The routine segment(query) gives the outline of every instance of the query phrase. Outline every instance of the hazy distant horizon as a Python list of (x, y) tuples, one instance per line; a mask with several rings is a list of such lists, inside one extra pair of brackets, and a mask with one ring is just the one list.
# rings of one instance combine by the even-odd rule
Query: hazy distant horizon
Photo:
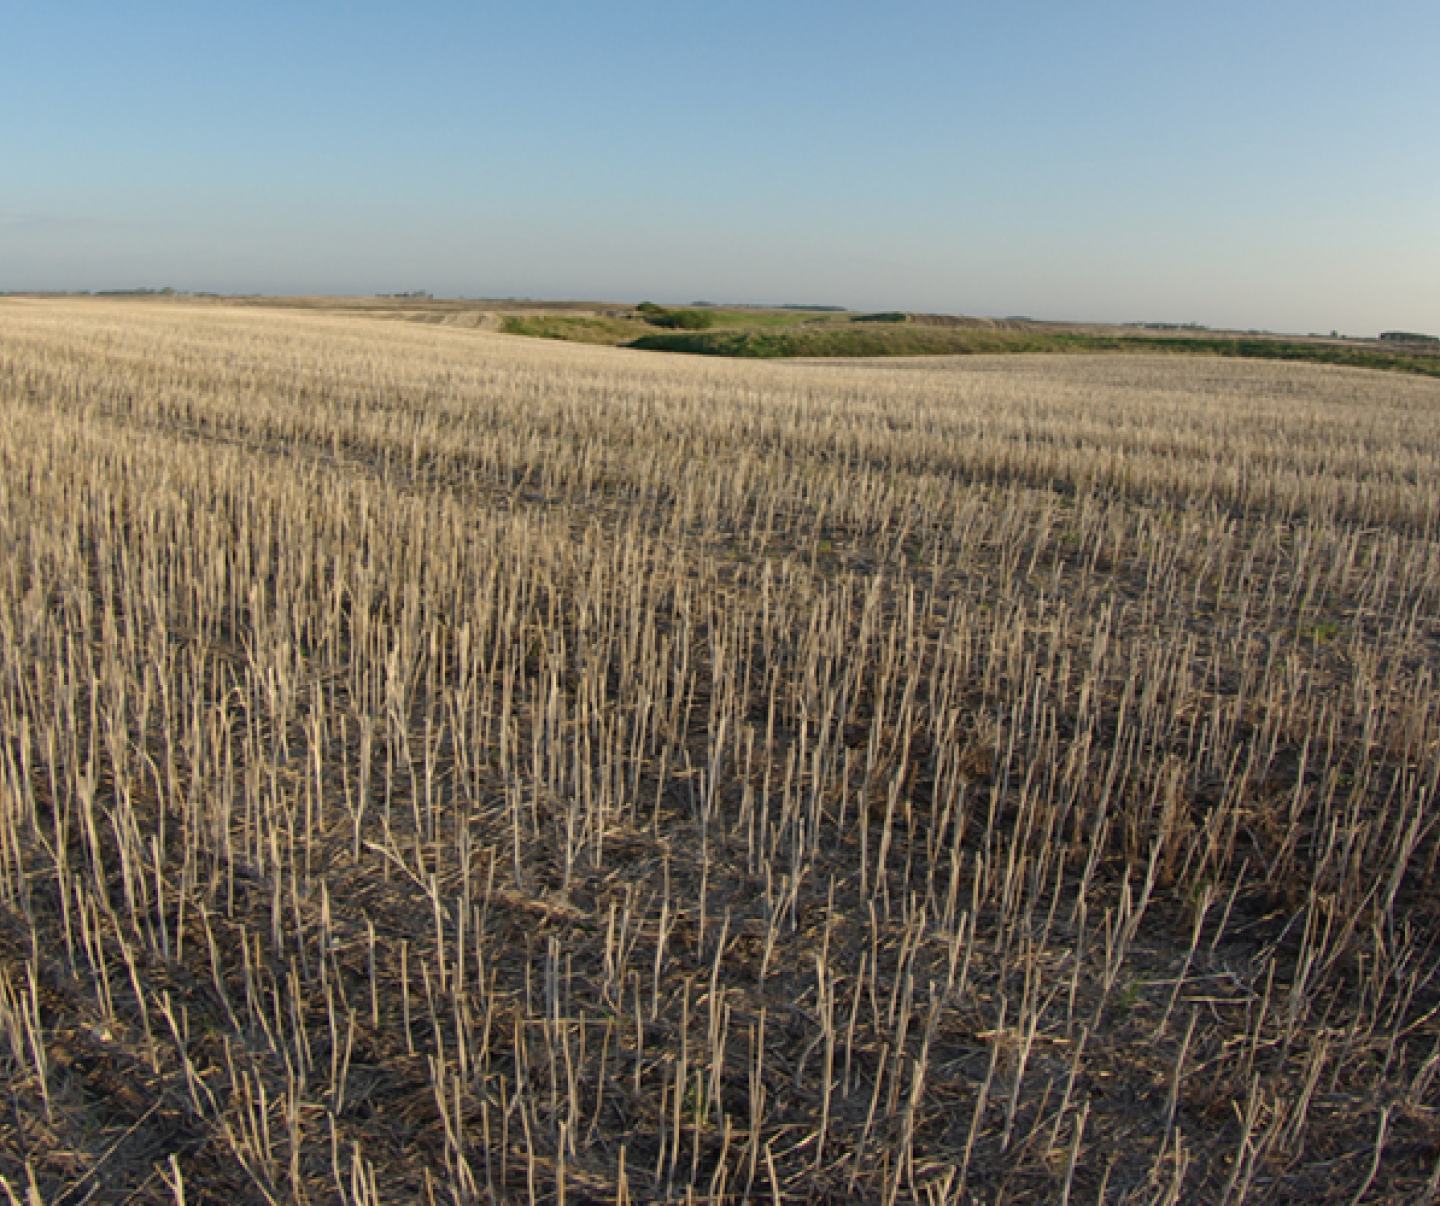
[(81, 0), (62, 6), (10, 6), (0, 112), (6, 188), (0, 194), (0, 291), (59, 291), (162, 287), (228, 294), (363, 294), (420, 290), (448, 296), (794, 302), (1064, 321), (1195, 323), (1217, 328), (1372, 335), (1394, 328), (1440, 334), (1440, 157), (1422, 152), (1440, 111), (1430, 48), (1440, 43), (1440, 6), (1418, 0), (1383, 0), (1362, 10), (1333, 0), (1253, 6), (1222, 0), (1202, 13), (1116, 1), (1084, 9), (1038, 0), (987, 10), (929, 0), (879, 8), (843, 0), (796, 0), (780, 8), (739, 0), (723, 12), (607, 9), (571, 2), (529, 10), (441, 0), (401, 12), (377, 2), (213, 9), (157, 0), (119, 7)]
[[(940, 309), (892, 302), (872, 305), (856, 305), (815, 298), (776, 300), (751, 300), (742, 298), (652, 295), (626, 297), (614, 296), (542, 295), (521, 293), (443, 293), (427, 290), (330, 291), (317, 289), (240, 291), (142, 284), (138, 285), (64, 289), (2, 289), (0, 296), (62, 296), (130, 297), (171, 292), (175, 297), (226, 300), (325, 298), (350, 299), (401, 299), (410, 294), (425, 294), (430, 301), (551, 305), (570, 303), (582, 306), (635, 306), (646, 300), (669, 306), (708, 306), (717, 308), (834, 310), (857, 314), (893, 312), (955, 316), (998, 321), (1026, 321), (1050, 324), (1136, 326), (1141, 325), (1188, 327), (1214, 331), (1372, 339), (1382, 333), (1331, 329), (1294, 330), (1260, 326), (1235, 326), (1201, 320), (1161, 318), (1141, 315), (1128, 318), (1100, 318), (1085, 315), (1030, 313), (989, 313)], [(1386, 326), (1384, 331), (1414, 331), (1414, 327)]]

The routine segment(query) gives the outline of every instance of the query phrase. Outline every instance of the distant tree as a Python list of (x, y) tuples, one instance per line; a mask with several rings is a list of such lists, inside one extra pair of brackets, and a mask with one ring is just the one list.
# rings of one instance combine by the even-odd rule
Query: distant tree
[(706, 329), (714, 325), (715, 319), (713, 312), (701, 309), (669, 309), (649, 302), (645, 302), (636, 307), (636, 312), (653, 326), (669, 329), (694, 330)]

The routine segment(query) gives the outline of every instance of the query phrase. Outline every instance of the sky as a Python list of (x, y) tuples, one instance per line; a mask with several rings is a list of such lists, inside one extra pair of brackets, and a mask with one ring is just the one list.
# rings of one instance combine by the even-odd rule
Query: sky
[(446, 296), (798, 303), (1100, 321), (1153, 321), (1365, 335), (1396, 328), (1440, 334), (1440, 4), (1433, 0), (1124, 1), (730, 0), (726, 4), (315, 0), (208, 2), (0, 0), (0, 291), (147, 287), (243, 293), (360, 293), (423, 290)]

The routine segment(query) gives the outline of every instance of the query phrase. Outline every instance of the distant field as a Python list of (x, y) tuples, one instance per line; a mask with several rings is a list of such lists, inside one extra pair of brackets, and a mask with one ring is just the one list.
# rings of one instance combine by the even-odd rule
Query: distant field
[[(614, 315), (594, 316), (553, 313), (512, 314), (503, 317), (500, 328), (507, 333), (554, 339), (619, 346), (644, 346), (645, 337), (663, 337), (656, 326), (631, 312), (622, 318)], [(689, 311), (702, 313), (713, 330), (706, 333), (715, 335), (736, 331), (771, 332), (801, 325), (835, 321), (832, 316), (812, 311), (710, 308)], [(694, 334), (694, 332), (670, 332), (666, 334)]]
[[(480, 318), (628, 324), (625, 316), (444, 306), (0, 300), (0, 1081), (0, 1175), (13, 1201), (1434, 1202), (1440, 1190), (1440, 381), (1321, 365), (1173, 354), (1017, 354), (819, 364), (658, 355), (495, 334)], [(873, 325), (797, 314), (762, 337), (815, 340), (804, 355)], [(955, 338), (1022, 340), (1025, 330), (954, 327)], [(721, 325), (683, 336), (762, 339)]]
[(851, 357), (964, 354), (1050, 350), (1054, 342), (1043, 335), (922, 325), (864, 325), (853, 323), (772, 330), (754, 329), (651, 333), (628, 344), (639, 349), (750, 358)]
[(1327, 363), (1440, 377), (1440, 354), (1423, 348), (1382, 343), (1197, 332), (1169, 335), (1127, 328), (1081, 328), (1013, 320), (1001, 322), (899, 314), (824, 314), (720, 309), (705, 311), (712, 317), (711, 330), (660, 330), (638, 318), (601, 319), (565, 314), (505, 317), (500, 328), (508, 333), (670, 352), (740, 358), (851, 358), (1045, 352), (1049, 353), (1152, 352)]
[(895, 312), (854, 312), (831, 308), (697, 305), (661, 308), (675, 314), (704, 317), (698, 329), (668, 329), (649, 320), (633, 305), (614, 303), (434, 298), (427, 296), (198, 298), (154, 292), (128, 300), (136, 304), (230, 306), (351, 315), (484, 330), (569, 342), (745, 359), (848, 359), (1007, 353), (1163, 353), (1294, 361), (1374, 369), (1440, 378), (1440, 342), (1419, 335), (1414, 342), (1213, 331), (1202, 328), (1154, 329), (1137, 326), (1044, 322), (1024, 318), (990, 319), (954, 315)]

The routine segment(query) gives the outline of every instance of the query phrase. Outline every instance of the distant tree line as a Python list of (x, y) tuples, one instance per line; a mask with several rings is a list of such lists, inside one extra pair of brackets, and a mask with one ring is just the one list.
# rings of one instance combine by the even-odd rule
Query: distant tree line
[(703, 309), (671, 309), (646, 301), (636, 307), (636, 313), (651, 325), (661, 328), (683, 330), (697, 330), (706, 329), (714, 325), (715, 319), (713, 312)]

